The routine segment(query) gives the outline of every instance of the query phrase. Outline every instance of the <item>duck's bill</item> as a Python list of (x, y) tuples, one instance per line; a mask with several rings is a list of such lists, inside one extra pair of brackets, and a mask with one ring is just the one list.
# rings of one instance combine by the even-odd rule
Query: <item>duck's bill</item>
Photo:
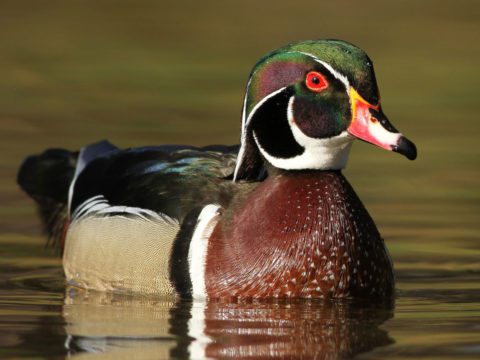
[(415, 145), (394, 128), (378, 106), (371, 105), (359, 95), (353, 88), (350, 92), (350, 96), (352, 104), (352, 120), (350, 125), (347, 130), (351, 136), (378, 146), (384, 149), (400, 153), (413, 161), (417, 156), (417, 151)]

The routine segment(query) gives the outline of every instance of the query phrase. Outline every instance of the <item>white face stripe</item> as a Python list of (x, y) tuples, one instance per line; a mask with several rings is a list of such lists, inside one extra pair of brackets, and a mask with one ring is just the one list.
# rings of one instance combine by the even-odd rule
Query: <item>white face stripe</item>
[(242, 112), (242, 119), (241, 138), (241, 144), (244, 144), (246, 140), (246, 112), (247, 102), (250, 84), (251, 84), (251, 80), (252, 78), (251, 77), (248, 81), (244, 98)]
[[(263, 98), (257, 103), (249, 114), (245, 121), (245, 123), (242, 118), (242, 123), (244, 123), (242, 127), (241, 144), (237, 158), (236, 165), (233, 178), (233, 181), (236, 181), (240, 167), (243, 161), (244, 154), (246, 145), (247, 129), (248, 125), (250, 122), (252, 117), (255, 113), (267, 100), (281, 92), (287, 88), (283, 87), (269, 94)], [(247, 96), (246, 94), (244, 105), (244, 113), (243, 117), (245, 117), (246, 109), (246, 102)], [(248, 88), (247, 91), (248, 94)]]
[(192, 297), (195, 299), (203, 299), (207, 298), (205, 278), (206, 261), (209, 239), (216, 225), (220, 219), (220, 212), (219, 214), (220, 205), (214, 204), (209, 204), (203, 208), (198, 217), (197, 222), (190, 244), (188, 254), (189, 271), (192, 287)]
[(313, 147), (307, 148), (303, 153), (292, 158), (283, 159), (274, 157), (269, 154), (261, 147), (255, 134), (254, 139), (260, 151), (267, 161), (277, 168), (288, 170), (301, 170), (305, 169), (320, 170), (341, 170), (346, 166), (350, 149), (354, 139), (349, 136), (346, 131), (337, 136), (327, 139), (317, 139), (317, 144)]
[(249, 91), (250, 86), (252, 79), (252, 77), (249, 78), (246, 88), (246, 91), (243, 104), (242, 115), (242, 138), (243, 136), (243, 129), (245, 128), (246, 122), (246, 112), (247, 102)]
[(283, 87), (267, 95), (263, 98), (257, 103), (249, 114), (245, 125), (247, 127), (251, 120), (251, 119), (260, 106), (262, 106), (267, 100), (281, 92), (285, 90), (288, 87)]
[[(267, 95), (258, 102), (249, 114), (248, 119), (246, 119), (246, 107), (249, 90), (251, 82), (253, 75), (249, 79), (247, 86), (247, 90), (244, 99), (242, 115), (242, 141), (244, 138), (244, 134), (246, 127), (249, 123), (254, 112), (267, 100), (271, 97), (277, 94), (287, 88), (287, 86), (281, 88)], [(315, 61), (319, 63), (329, 70), (332, 75), (337, 79), (342, 82), (345, 86), (347, 93), (349, 92), (350, 85), (347, 77), (343, 75), (334, 69), (331, 65), (326, 62), (322, 61), (312, 54), (305, 52), (288, 52), (291, 53), (299, 53), (307, 56), (311, 58)]]
[(320, 139), (312, 138), (304, 134), (295, 123), (293, 112), (294, 95), (289, 100), (287, 111), (288, 122), (295, 140), (300, 145), (305, 149), (303, 153), (291, 158), (277, 158), (271, 155), (262, 148), (255, 133), (253, 133), (254, 139), (260, 151), (267, 161), (271, 163), (275, 167), (288, 170), (313, 169), (324, 170), (339, 170), (344, 168), (347, 162), (350, 149), (354, 139), (345, 131), (336, 136), (330, 138)]
[[(246, 116), (246, 108), (248, 95), (251, 82), (254, 75), (253, 73), (247, 84), (247, 89), (244, 100), (242, 115), (242, 123), (241, 146), (237, 158), (233, 179), (234, 183), (237, 179), (239, 170), (243, 162), (243, 161), (247, 138), (247, 127), (253, 115), (258, 109), (262, 105), (271, 97), (287, 88), (283, 87), (269, 94), (263, 98), (257, 103), (248, 116), (248, 119)], [(347, 95), (349, 95), (350, 84), (347, 77), (335, 70), (331, 65), (312, 54), (306, 52), (296, 51), (292, 51), (291, 54), (297, 53), (302, 54), (311, 58), (326, 68), (332, 75), (334, 77), (345, 85)], [(340, 163), (331, 165), (339, 166), (345, 167), (348, 156), (348, 151), (346, 157), (342, 156), (344, 162), (343, 166)], [(260, 146), (254, 134), (255, 141), (261, 152), (265, 157), (265, 150), (260, 147)], [(291, 132), (295, 132), (295, 128), (299, 130), (295, 125)], [(281, 160), (289, 160), (287, 159), (278, 159)]]
[(298, 52), (300, 53), (310, 57), (315, 61), (319, 63), (329, 70), (331, 74), (345, 85), (347, 93), (348, 93), (350, 86), (349, 82), (346, 76), (343, 75), (334, 69), (331, 65), (326, 62), (322, 61), (312, 54), (304, 52)]

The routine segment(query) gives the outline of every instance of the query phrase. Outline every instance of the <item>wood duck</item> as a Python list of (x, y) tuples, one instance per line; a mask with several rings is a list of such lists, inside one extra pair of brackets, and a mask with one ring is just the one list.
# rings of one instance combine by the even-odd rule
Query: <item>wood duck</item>
[(18, 173), (18, 183), (37, 202), (50, 237), (63, 249), (63, 264), (68, 284), (90, 289), (202, 298), (234, 299), (243, 298), (295, 298), (389, 297), (395, 287), (392, 264), (384, 243), (372, 219), (341, 171), (346, 165), (352, 142), (356, 138), (404, 155), (411, 160), (416, 158), (416, 147), (391, 125), (382, 110), (372, 63), (366, 53), (354, 45), (338, 40), (318, 40), (290, 44), (268, 54), (255, 65), (250, 75), (243, 104), (241, 143), (239, 147), (219, 146), (196, 147), (172, 145), (121, 150), (105, 141), (90, 145), (76, 153), (54, 148), (26, 159)]

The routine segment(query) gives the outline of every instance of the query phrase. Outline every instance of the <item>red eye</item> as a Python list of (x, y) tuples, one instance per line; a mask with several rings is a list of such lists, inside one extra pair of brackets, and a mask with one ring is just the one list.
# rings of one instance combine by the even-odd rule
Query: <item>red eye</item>
[(328, 83), (324, 76), (318, 72), (312, 71), (307, 74), (305, 82), (307, 87), (312, 91), (316, 92), (320, 92), (328, 87)]

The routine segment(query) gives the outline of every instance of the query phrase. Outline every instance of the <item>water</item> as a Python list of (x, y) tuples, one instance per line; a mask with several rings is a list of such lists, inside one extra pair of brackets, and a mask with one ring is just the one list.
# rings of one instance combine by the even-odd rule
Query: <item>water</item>
[[(0, 358), (126, 358), (282, 358), (457, 358), (474, 359), (480, 358), (480, 189), (478, 99), (479, 58), (477, 4), (471, 1), (406, 1), (387, 4), (377, 1), (338, 5), (297, 1), (247, 2), (226, 5), (222, 2), (160, 3), (145, 1), (18, 2), (6, 0), (0, 12), (0, 200)], [(18, 165), (25, 156), (53, 146), (75, 149), (104, 137), (123, 147), (167, 143), (209, 144), (237, 142), (243, 88), (251, 66), (264, 53), (289, 41), (321, 37), (343, 38), (364, 47), (374, 61), (385, 112), (393, 123), (419, 146), (419, 159), (413, 162), (365, 144), (355, 144), (346, 174), (381, 230), (395, 263), (397, 289), (394, 303), (305, 301), (237, 303), (194, 303), (163, 299), (84, 292), (64, 287), (60, 260), (52, 249), (47, 249), (32, 203), (13, 183)]]
[[(212, 301), (208, 303), (91, 292), (71, 288), (64, 291), (60, 269), (46, 269), (8, 275), (0, 293), (0, 326), (2, 357), (59, 357), (70, 356), (121, 359), (141, 358), (145, 359), (190, 358), (283, 358), (288, 357), (326, 359), (349, 358), (356, 355), (360, 358), (440, 358), (478, 358), (480, 328), (478, 320), (480, 296), (478, 290), (478, 274), (400, 273), (400, 288), (412, 286), (411, 290), (400, 289), (395, 303), (376, 303), (372, 301), (340, 301), (326, 302), (318, 300), (277, 301), (226, 303)], [(432, 289), (439, 282), (447, 282), (455, 285), (454, 290), (448, 286)]]

